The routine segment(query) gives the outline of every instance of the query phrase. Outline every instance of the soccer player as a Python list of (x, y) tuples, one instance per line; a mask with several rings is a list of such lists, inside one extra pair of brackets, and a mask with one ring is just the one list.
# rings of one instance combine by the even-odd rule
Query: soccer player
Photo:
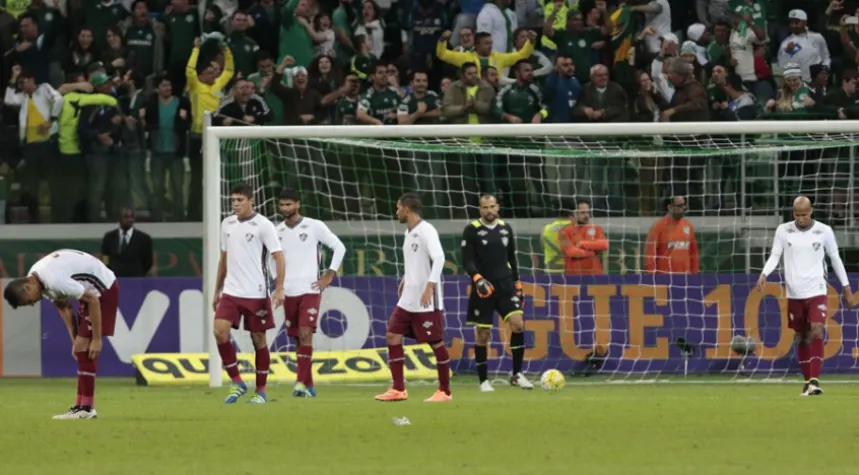
[(832, 228), (812, 218), (813, 209), (808, 197), (800, 196), (793, 201), (793, 221), (781, 224), (776, 231), (770, 256), (757, 282), (757, 289), (763, 290), (768, 277), (777, 267), (782, 257), (784, 258), (784, 277), (788, 301), (788, 325), (794, 330), (797, 347), (797, 355), (805, 382), (801, 396), (815, 396), (823, 393), (819, 380), (824, 354), (824, 330), (827, 311), (827, 290), (825, 256), (828, 256), (837, 277), (843, 288), (842, 296), (846, 309), (853, 308), (853, 296), (846, 271), (838, 252), (838, 248)]
[(604, 274), (599, 256), (601, 252), (608, 250), (609, 243), (600, 225), (590, 224), (590, 204), (586, 201), (579, 201), (575, 212), (570, 213), (570, 224), (559, 233), (559, 243), (564, 251), (565, 261), (565, 275), (599, 275)]
[(648, 273), (667, 274), (697, 274), (699, 270), (699, 252), (693, 224), (684, 217), (687, 207), (685, 197), (677, 195), (668, 199), (666, 216), (654, 223), (647, 236), (645, 248), (645, 266)]
[(244, 320), (244, 329), (250, 332), (255, 349), (256, 383), (256, 393), (248, 402), (254, 404), (266, 404), (266, 386), (270, 363), (270, 355), (265, 332), (275, 327), (269, 290), (268, 262), (270, 253), (275, 261), (277, 275), (273, 299), (276, 308), (284, 302), (284, 259), (274, 224), (254, 210), (253, 190), (247, 184), (238, 184), (231, 188), (231, 203), (234, 214), (221, 221), (221, 252), (217, 272), (214, 305), (215, 313), (214, 332), (218, 350), (223, 362), (223, 366), (232, 381), (231, 388), (223, 403), (234, 403), (247, 392), (247, 387), (241, 378), (237, 363), (236, 350), (230, 338), (232, 328), (238, 329), (240, 321)]
[(376, 396), (375, 400), (390, 402), (408, 400), (408, 395), (404, 381), (404, 363), (403, 336), (409, 337), (421, 343), (428, 343), (432, 348), (436, 357), (439, 388), (426, 402), (445, 402), (453, 400), (450, 389), (450, 358), (443, 341), (445, 328), (441, 282), (441, 276), (445, 261), (445, 256), (436, 228), (421, 218), (422, 202), (417, 193), (406, 193), (398, 199), (396, 212), (399, 223), (408, 224), (403, 246), (404, 275), (399, 284), (398, 290), (399, 300), (388, 322), (386, 337), (388, 348), (388, 361), (394, 384), (384, 393)]
[(461, 247), (463, 265), (473, 282), (469, 299), (466, 325), (475, 326), (475, 359), (481, 392), (495, 391), (487, 377), (487, 352), (496, 311), (503, 321), (508, 323), (510, 330), (510, 348), (512, 355), (512, 371), (509, 384), (525, 389), (533, 389), (533, 385), (521, 372), (525, 352), (523, 300), (523, 294), (519, 276), (514, 233), (511, 226), (498, 218), (499, 206), (495, 196), (487, 194), (479, 198), (480, 218), (467, 225), (463, 232)]
[[(317, 328), (322, 291), (331, 284), (343, 260), (346, 250), (341, 240), (321, 221), (300, 215), (301, 204), (300, 197), (297, 191), (285, 188), (280, 195), (279, 207), (284, 220), (277, 228), (277, 234), (288, 264), (284, 285), (285, 296), (284, 307), (288, 337), (297, 338), (297, 372), (296, 383), (292, 394), (296, 397), (315, 397), (316, 393), (313, 382), (312, 369), (312, 340)], [(320, 278), (319, 251), (320, 243), (333, 251), (330, 264)]]
[[(102, 350), (102, 338), (114, 335), (119, 297), (119, 287), (114, 273), (97, 258), (81, 251), (64, 249), (53, 252), (36, 262), (25, 277), (12, 280), (4, 289), (4, 297), (12, 308), (34, 305), (43, 297), (54, 303), (67, 329), (72, 342), (72, 352), (77, 361), (77, 398), (75, 404), (65, 413), (52, 417), (57, 420), (97, 419), (94, 400), (98, 358)], [(79, 301), (79, 311), (76, 315), (70, 303), (73, 299)]]

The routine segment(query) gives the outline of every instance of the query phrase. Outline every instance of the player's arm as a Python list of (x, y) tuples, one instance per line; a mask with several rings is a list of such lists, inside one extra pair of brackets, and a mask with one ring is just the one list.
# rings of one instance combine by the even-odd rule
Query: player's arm
[(657, 263), (658, 255), (657, 257), (659, 237), (662, 231), (661, 220), (653, 224), (646, 238), (644, 258), (645, 258), (645, 267), (648, 273), (655, 273), (657, 270)]
[(281, 245), (276, 228), (272, 222), (266, 219), (264, 222), (261, 237), (264, 245), (268, 250), (275, 261), (275, 268), (276, 274), (275, 285), (275, 289), (273, 297), (273, 303), (276, 308), (283, 304), (284, 296), (285, 262)]
[(77, 332), (74, 323), (74, 316), (72, 307), (66, 302), (54, 302), (55, 306), (56, 307), (65, 326), (68, 332), (72, 342), (74, 342)]
[(445, 254), (437, 232), (433, 228), (432, 232), (426, 233), (422, 233), (425, 244), (431, 263), (431, 268), (426, 288), (422, 296), (421, 301), (422, 306), (427, 307), (431, 305), (433, 296), (440, 281), (445, 262)]
[(566, 257), (572, 259), (580, 259), (593, 257), (594, 253), (581, 247), (581, 241), (575, 244), (572, 235), (575, 231), (575, 229), (571, 224), (561, 230), (559, 233), (559, 242)]
[(233, 55), (229, 47), (224, 46), (222, 50), (224, 57), (224, 67), (222, 73), (214, 82), (213, 87), (217, 90), (223, 90), (233, 77), (235, 72), (234, 59)]
[(848, 309), (853, 306), (852, 292), (850, 286), (848, 276), (842, 260), (841, 259), (836, 239), (834, 233), (830, 227), (824, 234), (823, 242), (825, 251), (830, 260), (833, 269), (843, 289), (843, 296)]
[(692, 229), (691, 236), (691, 240), (690, 244), (689, 255), (691, 267), (691, 273), (696, 274), (700, 273), (700, 258), (699, 249), (694, 229)]
[(479, 229), (470, 222), (464, 229), (461, 244), (461, 255), (464, 269), (471, 278), (477, 292), (479, 296), (483, 298), (488, 297), (494, 292), (494, 288), (492, 284), (481, 275), (477, 263), (476, 247), (475, 242), (477, 238), (476, 230)]
[(221, 235), (220, 239), (221, 245), (221, 251), (216, 276), (216, 284), (213, 295), (213, 310), (216, 311), (220, 297), (225, 281), (227, 270), (227, 247), (226, 222), (223, 222), (221, 228)]
[(777, 267), (782, 257), (784, 251), (781, 227), (776, 230), (769, 258), (766, 262), (757, 283), (757, 287), (762, 290), (767, 278)]
[(333, 254), (329, 266), (322, 278), (315, 284), (322, 290), (329, 285), (340, 268), (346, 252), (346, 248), (342, 241), (322, 222), (318, 222), (318, 230), (319, 242), (331, 249)]
[[(56, 280), (52, 279), (45, 282), (45, 286), (51, 289), (58, 295), (62, 295), (69, 299), (77, 300), (82, 304), (86, 305), (89, 314), (90, 324), (92, 328), (88, 353), (90, 359), (96, 359), (100, 353), (102, 348), (102, 318), (99, 297), (91, 291), (87, 289), (80, 283), (69, 277)], [(67, 328), (72, 325), (72, 332), (74, 331), (70, 318)], [(66, 317), (61, 310), (61, 316), (65, 322)], [(70, 312), (65, 315), (71, 318)]]
[(608, 250), (609, 242), (600, 226), (594, 226), (593, 228), (595, 231), (594, 239), (590, 240), (583, 240), (579, 245), (580, 248), (597, 253)]

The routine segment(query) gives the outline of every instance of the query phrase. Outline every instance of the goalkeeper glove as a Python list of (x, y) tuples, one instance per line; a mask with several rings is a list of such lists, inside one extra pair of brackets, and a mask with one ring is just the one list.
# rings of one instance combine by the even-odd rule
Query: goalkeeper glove
[(518, 299), (519, 299), (519, 303), (520, 309), (524, 309), (525, 295), (523, 291), (522, 285), (521, 282), (517, 281), (516, 283), (515, 281), (515, 294)]
[(487, 279), (483, 278), (480, 274), (476, 274), (473, 279), (477, 293), (480, 298), (487, 298), (494, 293), (494, 287)]

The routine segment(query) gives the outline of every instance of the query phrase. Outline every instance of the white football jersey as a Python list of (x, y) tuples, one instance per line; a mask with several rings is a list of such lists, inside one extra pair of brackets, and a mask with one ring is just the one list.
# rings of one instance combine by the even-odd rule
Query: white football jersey
[(270, 254), (281, 252), (281, 248), (274, 225), (271, 221), (257, 212), (245, 219), (240, 219), (234, 215), (228, 217), (222, 221), (221, 232), (221, 251), (226, 253), (227, 270), (224, 285), (222, 292), (233, 297), (246, 298), (264, 298), (269, 296), (269, 286), (268, 263)]
[[(289, 227), (284, 221), (277, 226), (277, 235), (284, 253), (286, 272), (284, 283), (285, 296), (299, 296), (307, 294), (319, 294), (318, 290), (313, 289), (312, 284), (320, 278), (320, 245), (324, 245), (333, 251), (330, 265), (326, 268), (336, 272), (340, 267), (346, 250), (344, 245), (338, 237), (321, 221), (303, 216), (295, 226)], [(272, 275), (276, 275), (276, 268), (271, 260)]]
[[(445, 255), (436, 229), (428, 222), (421, 220), (415, 227), (406, 231), (403, 247), (404, 267), (403, 288), (397, 306), (407, 311), (417, 313), (443, 310), (443, 298), (441, 276), (445, 261)], [(421, 306), (421, 299), (428, 283), (436, 283), (434, 301), (427, 307)]]
[(36, 262), (29, 271), (27, 275), (35, 275), (44, 286), (43, 297), (52, 301), (79, 300), (87, 289), (99, 296), (113, 285), (116, 280), (114, 273), (99, 259), (85, 252), (68, 249), (63, 249), (51, 253)]
[(770, 256), (762, 272), (767, 276), (775, 270), (782, 256), (784, 257), (784, 277), (788, 299), (804, 299), (827, 294), (827, 286), (825, 257), (829, 256), (833, 269), (842, 285), (848, 285), (847, 275), (838, 252), (838, 248), (832, 228), (825, 224), (816, 221), (806, 230), (798, 229), (794, 220), (780, 225), (776, 231)]

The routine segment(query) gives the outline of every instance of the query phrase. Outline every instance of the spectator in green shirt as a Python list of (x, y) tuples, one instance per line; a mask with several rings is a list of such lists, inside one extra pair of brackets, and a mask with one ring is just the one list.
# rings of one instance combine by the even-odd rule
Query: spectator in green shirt
[(294, 58), (296, 66), (307, 67), (310, 63), (315, 55), (315, 51), (312, 39), (310, 35), (302, 24), (298, 20), (298, 16), (310, 20), (311, 16), (311, 12), (307, 0), (289, 0), (283, 8), (281, 20), (281, 31), (279, 53), (281, 59), (289, 55)]
[(335, 114), (334, 125), (355, 125), (357, 122), (357, 109), (359, 97), (359, 80), (357, 74), (353, 72), (345, 74), (343, 87), (344, 93), (337, 102), (335, 108)]
[(247, 35), (247, 31), (249, 26), (248, 15), (242, 11), (237, 11), (232, 14), (231, 25), (232, 30), (226, 41), (233, 53), (236, 71), (246, 78), (254, 72), (257, 53), (259, 49), (258, 43)]
[(441, 116), (440, 98), (434, 91), (428, 90), (428, 76), (426, 72), (420, 71), (416, 71), (412, 73), (412, 78), (411, 82), (412, 92), (400, 101), (397, 113), (398, 125), (426, 124), (436, 124)]

